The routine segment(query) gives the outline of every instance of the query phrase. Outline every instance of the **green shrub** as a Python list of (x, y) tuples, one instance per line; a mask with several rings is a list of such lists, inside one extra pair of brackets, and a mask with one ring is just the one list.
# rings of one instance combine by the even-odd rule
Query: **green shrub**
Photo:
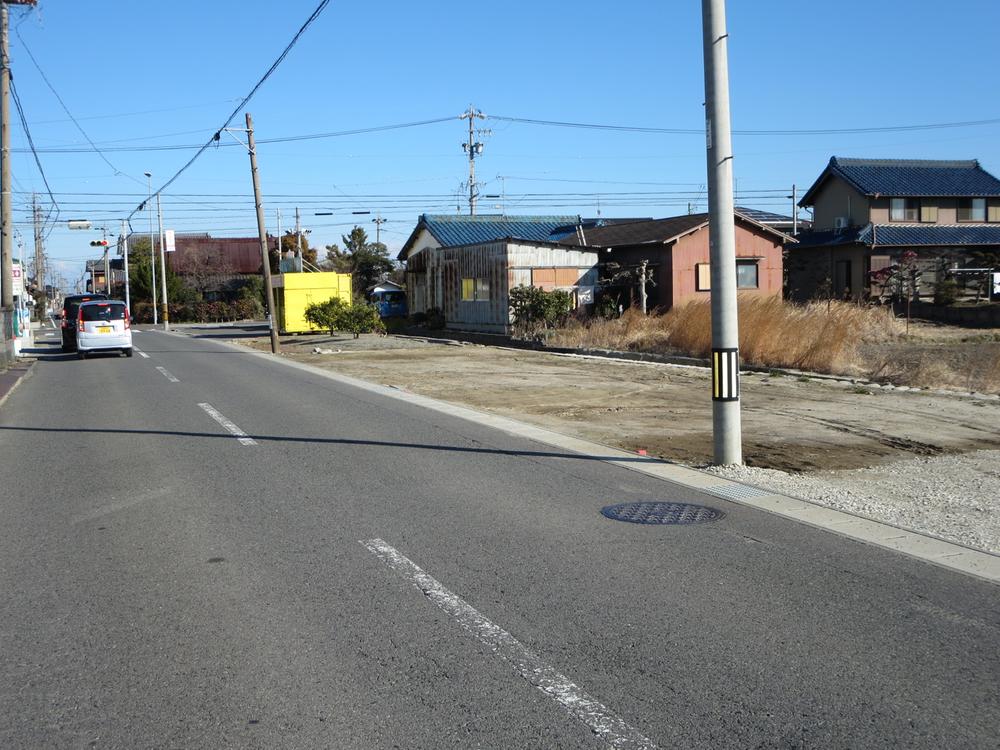
[(934, 287), (934, 304), (942, 306), (952, 305), (957, 301), (959, 289), (958, 282), (953, 277), (946, 277), (937, 281)]
[(304, 315), (305, 319), (313, 325), (328, 330), (331, 335), (338, 330), (353, 333), (356, 339), (363, 333), (384, 333), (385, 329), (375, 305), (359, 300), (350, 305), (337, 298), (332, 298), (324, 302), (307, 305)]
[(532, 286), (518, 286), (510, 291), (510, 306), (514, 335), (521, 337), (537, 337), (543, 330), (564, 324), (568, 315), (572, 308), (572, 295), (568, 292), (561, 290), (546, 291)]

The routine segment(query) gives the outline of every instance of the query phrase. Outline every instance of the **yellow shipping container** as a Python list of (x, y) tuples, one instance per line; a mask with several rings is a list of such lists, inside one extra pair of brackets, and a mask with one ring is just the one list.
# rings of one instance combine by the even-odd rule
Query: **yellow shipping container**
[(274, 275), (274, 287), (276, 310), (280, 333), (303, 333), (320, 330), (312, 325), (303, 317), (308, 304), (324, 302), (335, 297), (340, 299), (350, 305), (352, 301), (352, 275), (333, 272), (315, 272), (313, 273), (287, 273)]

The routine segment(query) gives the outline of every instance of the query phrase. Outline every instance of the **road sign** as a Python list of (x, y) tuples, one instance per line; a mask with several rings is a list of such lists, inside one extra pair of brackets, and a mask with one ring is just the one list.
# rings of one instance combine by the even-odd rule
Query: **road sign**
[(174, 252), (176, 248), (175, 245), (175, 232), (171, 229), (166, 229), (165, 232), (165, 252)]
[(91, 222), (88, 220), (68, 220), (68, 228), (72, 230), (89, 230), (91, 227)]

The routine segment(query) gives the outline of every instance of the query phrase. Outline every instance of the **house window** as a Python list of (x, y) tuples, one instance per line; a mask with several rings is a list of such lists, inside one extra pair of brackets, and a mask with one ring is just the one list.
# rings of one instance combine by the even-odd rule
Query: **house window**
[(938, 220), (938, 207), (936, 204), (932, 204), (921, 201), (920, 208), (920, 222), (925, 223), (936, 223)]
[(490, 295), (490, 290), (488, 280), (481, 278), (462, 278), (462, 301), (489, 301)]
[(696, 291), (710, 291), (711, 287), (710, 266), (708, 263), (700, 263), (696, 265)]
[(751, 261), (745, 260), (738, 260), (736, 268), (737, 274), (737, 289), (755, 289), (759, 288), (758, 268), (758, 262), (755, 260)]
[(957, 219), (960, 222), (986, 222), (986, 198), (960, 198), (958, 202)]
[(897, 222), (916, 222), (920, 220), (920, 200), (909, 198), (890, 198), (890, 221)]

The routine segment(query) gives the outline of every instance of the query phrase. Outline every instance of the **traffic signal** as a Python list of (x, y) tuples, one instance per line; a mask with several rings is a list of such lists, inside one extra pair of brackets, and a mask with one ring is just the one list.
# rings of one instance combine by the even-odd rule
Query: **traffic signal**
[(90, 242), (90, 246), (101, 247), (107, 247), (109, 243), (108, 244), (108, 240), (94, 240)]

